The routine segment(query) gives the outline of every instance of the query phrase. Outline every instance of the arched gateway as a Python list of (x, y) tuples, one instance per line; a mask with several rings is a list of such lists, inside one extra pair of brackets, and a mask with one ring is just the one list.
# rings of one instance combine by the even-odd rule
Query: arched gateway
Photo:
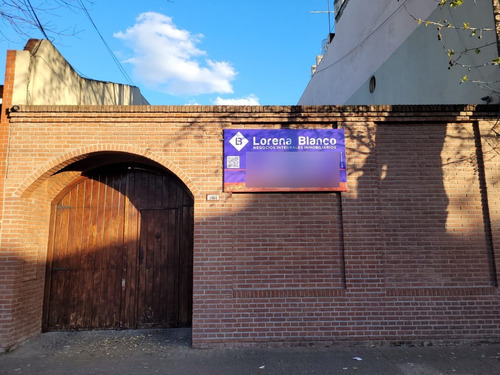
[(43, 320), (43, 330), (114, 328), (166, 327), (190, 326), (192, 317), (193, 197), (181, 180), (163, 169), (138, 164), (124, 163), (99, 168), (85, 174), (59, 194), (54, 200), (52, 206), (46, 277)]

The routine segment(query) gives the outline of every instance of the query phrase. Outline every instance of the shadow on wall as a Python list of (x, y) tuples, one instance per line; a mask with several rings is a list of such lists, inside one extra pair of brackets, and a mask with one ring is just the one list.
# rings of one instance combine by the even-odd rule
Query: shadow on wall
[[(340, 202), (337, 194), (234, 194), (228, 199), (227, 209), (213, 209), (212, 218), (199, 223), (201, 231), (206, 223), (208, 228), (219, 227), (224, 235), (216, 236), (217, 242), (212, 245), (220, 250), (225, 237), (232, 239), (224, 245), (236, 251), (226, 261), (234, 264), (234, 288), (269, 288), (273, 285), (299, 287), (325, 287), (336, 288), (353, 279), (349, 276), (350, 263), (359, 261), (351, 253), (368, 246), (378, 251), (360, 250), (376, 262), (377, 269), (372, 280), (385, 288), (445, 287), (456, 288), (497, 286), (497, 270), (492, 241), (491, 220), (487, 197), (484, 159), (499, 158), (498, 151), (491, 150), (483, 156), (478, 123), (454, 121), (448, 117), (444, 119), (425, 117), (400, 120), (389, 115), (386, 120), (376, 123), (338, 122), (346, 130), (349, 190)], [(330, 250), (330, 262), (318, 260), (317, 267), (294, 275), (299, 279), (308, 272), (330, 273), (336, 277), (325, 279), (324, 285), (304, 276), (303, 283), (294, 284), (290, 280), (290, 264), (296, 260), (297, 253), (290, 253), (288, 249), (301, 248), (301, 257), (310, 259), (317, 258), (317, 253), (308, 253), (307, 248), (319, 249), (321, 240), (325, 246), (321, 251)], [(271, 127), (298, 127), (302, 120), (292, 112), (286, 125), (269, 123)], [(165, 149), (182, 149), (187, 141), (179, 138), (165, 143)], [(286, 276), (288, 283), (258, 281), (274, 277), (272, 273)], [(222, 156), (218, 154), (214, 163), (222, 176), (220, 161)], [(243, 121), (233, 127), (251, 127), (256, 124)], [(274, 269), (268, 267), (273, 254), (278, 257)], [(301, 230), (309, 233), (310, 237), (292, 234)], [(313, 125), (318, 127), (333, 126), (330, 122)], [(489, 142), (495, 140), (489, 134), (482, 136)], [(234, 212), (228, 220), (224, 220), (231, 208)], [(490, 180), (498, 180), (500, 175), (498, 171)], [(195, 124), (187, 124), (184, 130), (188, 131)], [(355, 277), (368, 277), (369, 272)], [(346, 237), (341, 238), (341, 226)], [(203, 123), (197, 123), (196, 128), (203, 127)], [(237, 280), (247, 280), (246, 284)]]
[[(88, 177), (61, 193), (60, 200), (53, 208), (45, 296), (44, 329), (125, 328), (152, 326), (189, 325), (193, 297), (195, 322), (193, 333), (197, 340), (212, 340), (214, 331), (221, 340), (255, 340), (320, 339), (349, 336), (366, 339), (408, 338), (399, 328), (403, 321), (430, 337), (465, 336), (469, 325), (483, 318), (483, 306), (464, 312), (457, 308), (447, 309), (448, 322), (431, 315), (416, 319), (410, 308), (394, 319), (395, 302), (366, 304), (364, 296), (367, 291), (378, 301), (385, 301), (385, 289), (410, 288), (468, 288), (497, 286), (497, 278), (488, 211), (480, 207), (485, 200), (483, 163), (477, 152), (477, 125), (434, 122), (423, 119), (410, 123), (394, 120), (373, 125), (360, 122), (340, 122), (346, 130), (349, 193), (265, 194), (222, 194), (222, 201), (204, 205), (194, 229), (194, 266), (188, 255), (183, 265), (194, 270), (194, 289), (190, 289), (193, 275), (180, 272), (173, 276), (168, 262), (180, 261), (182, 253), (167, 250), (191, 246), (193, 198), (178, 179), (147, 164), (142, 172), (137, 165), (114, 179), (117, 165), (89, 173)], [(192, 157), (191, 163), (199, 162), (222, 177), (221, 149)], [(203, 124), (193, 123), (185, 126), (186, 133), (194, 126), (209, 136), (220, 136), (221, 132)], [(168, 150), (185, 149), (187, 140), (180, 136), (163, 145)], [(88, 159), (73, 165), (68, 169), (85, 170), (99, 161)], [(424, 300), (411, 302), (414, 309), (448, 303)], [(347, 318), (352, 331), (347, 333), (340, 328)], [(175, 323), (174, 316), (188, 316), (188, 320)], [(182, 307), (178, 310), (169, 310), (176, 300)], [(300, 123), (292, 116), (289, 120), (293, 127)], [(256, 124), (250, 122), (234, 126), (249, 127)], [(78, 199), (96, 204), (77, 204)]]
[(77, 73), (53, 45), (49, 40), (30, 39), (26, 45), (25, 50), (16, 53), (14, 90), (12, 104), (17, 105), (27, 104), (32, 105), (148, 105), (147, 101), (142, 95), (138, 87), (127, 85), (100, 81), (83, 78)]
[(359, 173), (357, 195), (360, 200), (372, 196), (376, 201), (364, 203), (369, 207), (375, 205), (374, 217), (378, 217), (376, 228), (382, 245), (385, 286), (389, 288), (438, 287), (462, 287), (497, 286), (496, 271), (488, 207), (483, 205), (486, 201), (484, 166), (477, 141), (479, 137), (477, 125), (431, 123), (411, 124), (379, 123), (370, 143), (364, 147), (371, 149)]
[(158, 168), (154, 169), (145, 165), (127, 163), (103, 167), (87, 173), (57, 197), (52, 207), (45, 294), (43, 325), (46, 330), (108, 328), (175, 327), (190, 326), (192, 313), (192, 255), (193, 199), (189, 191), (178, 178)]

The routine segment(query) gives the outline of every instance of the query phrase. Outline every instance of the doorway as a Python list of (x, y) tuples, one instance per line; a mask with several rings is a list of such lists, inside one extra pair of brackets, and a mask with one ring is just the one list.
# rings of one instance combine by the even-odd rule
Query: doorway
[(114, 165), (88, 172), (61, 193), (52, 204), (44, 302), (43, 327), (45, 331), (92, 329), (125, 329), (159, 327), (190, 327), (192, 318), (193, 226), (193, 197), (185, 185), (173, 174), (150, 166), (132, 165)]

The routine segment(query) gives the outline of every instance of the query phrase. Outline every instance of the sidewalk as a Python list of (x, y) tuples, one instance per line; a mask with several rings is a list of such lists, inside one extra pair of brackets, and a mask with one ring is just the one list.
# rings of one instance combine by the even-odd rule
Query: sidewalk
[(243, 375), (288, 374), (314, 374), (371, 375), (414, 374), (422, 375), (455, 374), (500, 375), (500, 344), (476, 344), (417, 346), (376, 346), (372, 347), (360, 346), (260, 348), (234, 348), (190, 349), (190, 329), (169, 330), (103, 331), (45, 333), (33, 339), (14, 351), (0, 355), (0, 374), (74, 375), (85, 374), (170, 374), (174, 375), (191, 374)]

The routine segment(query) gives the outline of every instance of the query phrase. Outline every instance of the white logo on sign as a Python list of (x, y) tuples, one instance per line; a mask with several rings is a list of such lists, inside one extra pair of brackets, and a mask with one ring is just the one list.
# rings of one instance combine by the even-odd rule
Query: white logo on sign
[(239, 132), (228, 142), (231, 144), (239, 151), (240, 151), (250, 142)]

